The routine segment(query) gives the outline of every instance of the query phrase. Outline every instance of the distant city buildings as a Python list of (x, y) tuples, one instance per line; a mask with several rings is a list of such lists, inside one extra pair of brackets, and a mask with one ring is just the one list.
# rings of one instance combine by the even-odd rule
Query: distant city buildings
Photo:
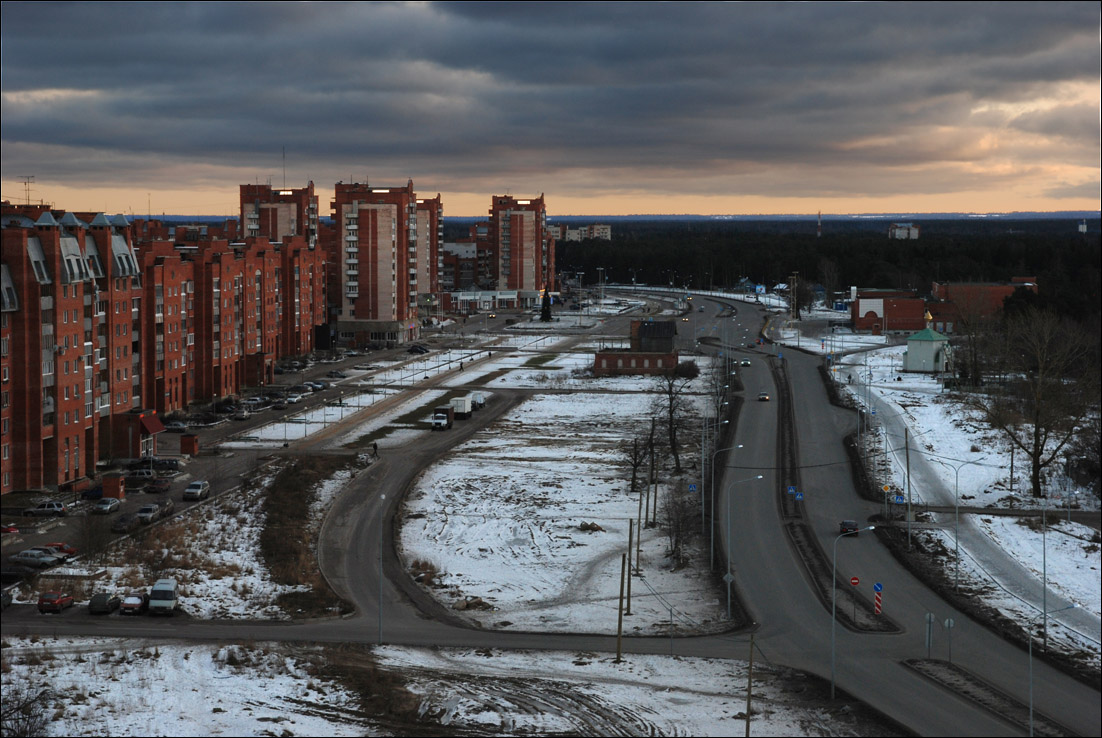
[(893, 223), (889, 225), (888, 237), (891, 239), (904, 240), (911, 240), (918, 239), (920, 234), (920, 226), (912, 223)]
[(612, 240), (611, 226), (607, 224), (595, 224), (573, 228), (563, 224), (549, 225), (549, 232), (557, 241), (578, 242), (589, 239), (602, 240)]

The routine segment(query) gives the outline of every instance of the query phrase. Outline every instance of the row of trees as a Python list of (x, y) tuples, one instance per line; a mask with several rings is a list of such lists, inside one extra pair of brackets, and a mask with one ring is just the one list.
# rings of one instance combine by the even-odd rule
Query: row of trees
[[(654, 400), (648, 432), (627, 439), (622, 445), (622, 457), (630, 470), (630, 494), (640, 496), (640, 510), (653, 511), (641, 516), (640, 525), (657, 525), (659, 503), (652, 492), (664, 456), (672, 463), (671, 477), (662, 506), (663, 520), (669, 543), (669, 556), (675, 567), (685, 562), (685, 547), (696, 520), (695, 497), (688, 494), (683, 479), (684, 432), (695, 413), (688, 391), (691, 383), (701, 374), (698, 365), (692, 361), (683, 361), (674, 369), (655, 377), (653, 390)], [(706, 378), (706, 390), (708, 403), (717, 418), (721, 415), (727, 399), (726, 369), (721, 362), (712, 366)], [(700, 448), (702, 469), (704, 449)]]
[(611, 283), (672, 284), (692, 290), (735, 286), (743, 277), (772, 287), (795, 273), (832, 294), (849, 286), (912, 289), (928, 294), (933, 281), (1006, 281), (1015, 276), (1037, 277), (1049, 306), (1058, 314), (1098, 327), (1102, 301), (1102, 251), (1097, 231), (1084, 235), (1077, 233), (1074, 221), (1006, 223), (978, 232), (962, 232), (959, 222), (923, 223), (922, 238), (912, 241), (889, 240), (884, 229), (835, 231), (833, 227), (817, 239), (813, 227), (796, 230), (796, 224), (774, 223), (770, 229), (744, 222), (618, 222), (612, 241), (563, 242), (555, 248), (559, 274), (581, 271), (594, 276), (600, 266)]

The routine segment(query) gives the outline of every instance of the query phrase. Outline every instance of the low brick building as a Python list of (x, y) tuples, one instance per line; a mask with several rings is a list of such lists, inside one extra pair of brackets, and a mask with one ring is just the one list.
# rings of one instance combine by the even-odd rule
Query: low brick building
[(679, 357), (675, 344), (677, 334), (676, 325), (673, 321), (633, 321), (630, 330), (630, 347), (628, 351), (599, 350), (595, 355), (593, 372), (595, 376), (634, 375), (661, 375), (674, 369), (678, 366)]
[(851, 315), (855, 330), (871, 332), (874, 336), (886, 333), (909, 333), (921, 330), (926, 327), (925, 315), (926, 307), (925, 301), (912, 290), (868, 290), (859, 292), (851, 305)]

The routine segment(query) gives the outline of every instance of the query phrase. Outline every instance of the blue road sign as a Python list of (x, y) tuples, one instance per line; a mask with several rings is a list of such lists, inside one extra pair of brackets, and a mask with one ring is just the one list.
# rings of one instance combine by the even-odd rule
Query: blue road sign
[(689, 484), (689, 491), (694, 493), (697, 489), (697, 485), (695, 484)]
[(787, 489), (788, 494), (795, 494), (796, 492), (796, 486), (788, 486)]
[(880, 582), (876, 582), (873, 587), (875, 592), (880, 592), (883, 590), (883, 586)]
[(895, 497), (895, 503), (900, 504), (904, 503), (904, 498), (902, 495), (898, 495), (896, 496)]
[(802, 501), (803, 499), (803, 493), (797, 493), (794, 498), (798, 501)]

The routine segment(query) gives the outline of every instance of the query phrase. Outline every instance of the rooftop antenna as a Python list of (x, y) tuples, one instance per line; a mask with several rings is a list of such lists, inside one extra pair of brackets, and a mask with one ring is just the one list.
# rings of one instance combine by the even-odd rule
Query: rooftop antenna
[(31, 203), (30, 194), (31, 190), (30, 185), (35, 182), (35, 176), (31, 175), (18, 177), (23, 181), (26, 203), (29, 207)]

